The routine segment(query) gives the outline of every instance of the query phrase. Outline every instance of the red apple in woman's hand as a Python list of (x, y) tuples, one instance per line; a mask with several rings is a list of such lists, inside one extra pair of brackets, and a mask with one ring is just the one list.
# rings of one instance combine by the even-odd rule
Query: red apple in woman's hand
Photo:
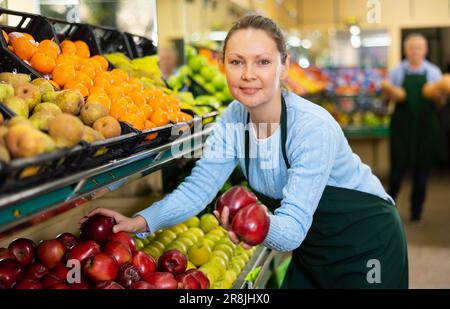
[(225, 192), (217, 199), (215, 209), (221, 214), (224, 207), (228, 207), (230, 212), (229, 215), (230, 220), (232, 220), (236, 213), (241, 209), (249, 205), (257, 202), (257, 198), (256, 195), (246, 189), (242, 186), (234, 186)]
[(115, 221), (112, 217), (96, 214), (91, 217), (85, 222), (83, 224), (81, 228), (81, 233), (80, 238), (84, 240), (92, 240), (101, 245), (102, 245), (110, 238), (113, 233), (113, 226), (115, 225)]
[(239, 239), (249, 245), (254, 246), (259, 244), (263, 242), (267, 235), (269, 228), (270, 221), (268, 216), (266, 210), (265, 206), (261, 205), (255, 203), (244, 208), (239, 211), (233, 219), (231, 227), (233, 232), (237, 235)]

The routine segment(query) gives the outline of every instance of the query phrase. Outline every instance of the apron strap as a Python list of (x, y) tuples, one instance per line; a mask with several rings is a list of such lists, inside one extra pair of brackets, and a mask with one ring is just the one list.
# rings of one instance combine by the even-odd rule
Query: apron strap
[[(281, 137), (281, 148), (284, 161), (288, 169), (291, 167), (288, 160), (286, 148), (287, 134), (287, 109), (285, 100), (283, 94), (281, 97), (281, 106), (282, 104), (280, 121)], [(247, 178), (250, 185), (249, 165), (250, 163), (250, 157), (249, 152), (250, 154), (249, 133), (249, 128), (245, 128), (245, 167)], [(250, 115), (248, 112), (246, 123), (248, 125), (250, 122)]]

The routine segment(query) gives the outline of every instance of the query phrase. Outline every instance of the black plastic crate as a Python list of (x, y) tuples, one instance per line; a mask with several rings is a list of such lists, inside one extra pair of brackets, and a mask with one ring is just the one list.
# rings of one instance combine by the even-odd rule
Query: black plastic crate
[(81, 160), (76, 165), (78, 169), (83, 168), (95, 167), (113, 160), (125, 157), (133, 153), (139, 138), (138, 131), (125, 122), (120, 122), (122, 132), (120, 136), (104, 140), (91, 143), (81, 142), (85, 147), (85, 151)]
[[(174, 125), (172, 123), (167, 125), (158, 127), (151, 129), (140, 131), (138, 134), (138, 141), (133, 152), (137, 153), (149, 149), (161, 146), (169, 142), (171, 137), (172, 130)], [(146, 140), (147, 137), (152, 134), (157, 134), (156, 138), (150, 140)]]
[(63, 20), (52, 18), (46, 18), (53, 27), (57, 35), (59, 42), (63, 42), (65, 40), (77, 41), (78, 40), (84, 41), (89, 47), (90, 52), (91, 56), (93, 55), (97, 55), (101, 53), (100, 48), (94, 33), (92, 29), (88, 24), (82, 23), (73, 23)]
[(157, 54), (157, 48), (153, 41), (144, 37), (137, 35), (132, 34), (128, 32), (124, 32), (125, 35), (128, 40), (131, 51), (131, 58), (141, 58), (143, 57)]
[(127, 57), (132, 58), (132, 53), (129, 41), (124, 33), (119, 31), (115, 28), (99, 26), (88, 24), (87, 25), (91, 30), (93, 32), (98, 45), (100, 54), (107, 54), (111, 53), (118, 52), (124, 53)]
[[(33, 157), (27, 158), (14, 159), (9, 162), (0, 162), (0, 193), (6, 192), (17, 191), (22, 189), (39, 185), (49, 180), (69, 174), (73, 169), (75, 164), (79, 161), (85, 151), (83, 145), (78, 145), (69, 149), (63, 149)], [(9, 109), (0, 103), (0, 111), (5, 119), (10, 119), (15, 115)]]
[[(14, 11), (0, 8), (0, 16), (9, 16), (20, 17), (20, 21), (14, 26), (4, 25), (0, 25), (0, 29), (5, 31), (6, 33), (15, 32), (23, 32), (28, 33), (34, 37), (37, 42), (47, 39), (54, 40), (58, 45), (59, 42), (55, 32), (51, 24), (44, 18), (42, 16), (28, 13)], [(0, 40), (0, 71), (5, 72), (14, 72), (30, 74), (34, 80), (34, 78), (42, 77), (42, 75), (8, 49), (7, 41), (1, 35)]]

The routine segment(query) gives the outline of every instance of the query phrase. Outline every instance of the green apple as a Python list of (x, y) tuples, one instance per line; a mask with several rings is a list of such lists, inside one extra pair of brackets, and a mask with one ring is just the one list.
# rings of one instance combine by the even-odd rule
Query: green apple
[(202, 75), (206, 82), (210, 83), (211, 82), (212, 82), (215, 77), (218, 73), (218, 70), (211, 66), (205, 66), (201, 68), (200, 73)]
[(202, 215), (200, 219), (200, 227), (203, 231), (203, 232), (207, 233), (212, 230), (218, 227), (219, 225), (219, 223), (215, 216), (212, 214), (208, 213), (203, 215)]
[(221, 251), (214, 250), (212, 253), (211, 258), (214, 258), (212, 257), (217, 256), (223, 259), (226, 263), (227, 264), (229, 263), (230, 259), (230, 258), (225, 252)]
[(237, 275), (232, 271), (230, 270), (226, 270), (224, 274), (223, 274), (221, 279), (226, 282), (230, 284), (232, 286), (236, 280), (237, 279)]
[(214, 251), (221, 251), (225, 253), (230, 259), (233, 257), (234, 253), (234, 249), (230, 246), (222, 243), (223, 244), (219, 244), (214, 247)]
[(184, 232), (179, 235), (179, 238), (187, 238), (191, 239), (193, 243), (195, 243), (199, 241), (199, 237), (194, 233), (188, 230), (189, 231)]
[(198, 55), (198, 53), (196, 49), (192, 46), (190, 45), (186, 45), (185, 48), (186, 56), (188, 60), (193, 57), (197, 55)]
[(204, 237), (201, 241), (211, 248), (211, 250), (214, 248), (215, 244), (212, 240), (208, 239), (204, 239)]
[(179, 239), (178, 237), (176, 241), (182, 242), (186, 247), (188, 249), (195, 243), (192, 239), (185, 237), (180, 237)]
[(156, 240), (154, 241), (147, 246), (156, 247), (159, 251), (163, 252), (166, 246), (166, 245), (159, 241)]
[(183, 228), (178, 226), (173, 226), (168, 229), (172, 231), (176, 234), (178, 235), (182, 233), (183, 233)]
[(221, 257), (216, 255), (217, 256), (212, 256), (209, 262), (207, 262), (216, 265), (219, 270), (222, 275), (226, 270), (227, 268), (227, 264), (225, 260)]
[(186, 232), (188, 229), (188, 227), (183, 223), (181, 223), (177, 225), (180, 229), (181, 227), (182, 232)]
[(210, 287), (213, 287), (216, 279), (215, 278), (214, 271), (208, 268), (204, 268), (202, 266), (199, 270), (203, 272), (206, 277), (208, 278), (210, 285)]
[(169, 236), (161, 236), (161, 235), (157, 237), (156, 240), (157, 241), (161, 243), (165, 246), (166, 246), (172, 242), (173, 240), (174, 239)]
[[(204, 233), (199, 227), (192, 227), (188, 229), (188, 232), (195, 234), (198, 238), (203, 238), (205, 234)], [(200, 224), (200, 219), (199, 222)]]
[(204, 78), (200, 75), (194, 75), (193, 79), (199, 84), (202, 85), (206, 84), (206, 82)]
[(214, 86), (217, 92), (219, 92), (223, 90), (226, 86), (226, 81), (225, 77), (221, 74), (218, 74), (213, 78), (212, 83)]
[(145, 246), (150, 244), (152, 242), (148, 239), (150, 238), (143, 238), (141, 239), (144, 245)]
[(186, 255), (188, 250), (187, 251), (187, 246), (182, 242), (178, 240), (176, 240), (171, 243), (170, 243), (166, 249), (166, 251), (176, 249), (185, 255)]
[(216, 234), (209, 234), (209, 233), (203, 237), (205, 238), (203, 239), (209, 239), (213, 241), (214, 243), (218, 242), (221, 238), (221, 236), (219, 236)]
[(173, 231), (169, 229), (165, 229), (158, 237), (158, 238), (161, 237), (167, 237), (171, 239), (171, 240), (175, 240), (177, 238), (177, 234)]
[(207, 83), (203, 85), (204, 88), (208, 93), (213, 94), (216, 92), (214, 85), (211, 83)]
[(148, 241), (151, 242), (154, 240), (155, 240), (156, 236), (155, 233), (151, 233), (153, 234), (150, 234), (147, 238)]
[(138, 238), (136, 238), (134, 239), (135, 245), (136, 250), (140, 250), (145, 246), (142, 240)]
[(196, 269), (196, 267), (192, 262), (188, 260), (187, 265), (186, 271), (192, 269)]
[(200, 266), (208, 262), (210, 258), (212, 253), (211, 249), (207, 244), (202, 241), (195, 243), (190, 249), (189, 247), (188, 256), (189, 260), (196, 266)]
[(216, 228), (209, 232), (208, 235), (217, 235), (221, 237), (225, 236), (226, 234), (227, 236), (227, 231), (221, 227), (217, 227), (219, 228)]
[(220, 268), (215, 264), (208, 262), (200, 267), (200, 270), (203, 271), (210, 271), (214, 278), (214, 281), (216, 281), (220, 279), (222, 275), (222, 272)]
[(247, 263), (246, 262), (242, 257), (236, 256), (238, 257), (233, 257), (230, 262), (230, 265), (234, 265), (238, 266), (241, 271), (244, 269)]
[(197, 216), (193, 216), (193, 217), (189, 219), (182, 223), (185, 224), (187, 227), (191, 228), (196, 227), (198, 227), (200, 223), (200, 219)]
[(159, 249), (155, 247), (147, 246), (145, 247), (144, 247), (142, 251), (151, 256), (156, 260), (154, 261), (158, 261), (159, 257), (162, 255), (162, 251), (159, 251)]
[(237, 265), (233, 264), (229, 264), (227, 271), (229, 271), (233, 273), (236, 277), (240, 277), (239, 276), (241, 272), (241, 268)]
[(227, 235), (223, 237), (218, 241), (217, 240), (216, 245), (223, 244), (230, 246), (233, 250), (236, 250), (237, 246), (238, 245), (234, 244), (228, 236), (229, 235)]
[(191, 69), (192, 71), (196, 73), (198, 72), (204, 67), (208, 65), (208, 62), (206, 58), (200, 55), (196, 55), (189, 58), (188, 65)]

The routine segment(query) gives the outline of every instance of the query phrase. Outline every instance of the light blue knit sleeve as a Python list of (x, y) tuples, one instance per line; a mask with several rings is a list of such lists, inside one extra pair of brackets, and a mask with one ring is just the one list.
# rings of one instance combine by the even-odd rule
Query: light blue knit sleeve
[[(136, 214), (142, 216), (146, 221), (149, 228), (149, 232), (153, 233), (160, 229), (178, 224), (201, 212), (213, 199), (237, 165), (236, 142), (236, 135), (234, 129), (228, 124), (233, 123), (233, 118), (236, 114), (230, 106), (222, 115), (218, 121), (212, 133), (206, 140), (203, 150), (202, 158), (198, 160), (190, 176), (175, 190), (160, 201), (155, 203), (144, 210)], [(145, 234), (141, 234), (137, 236), (145, 236)]]
[(312, 219), (327, 183), (336, 156), (338, 136), (336, 127), (329, 120), (318, 117), (310, 117), (301, 125), (295, 123), (290, 134), (291, 142), (287, 151), (291, 167), (288, 171), (288, 180), (283, 189), (283, 198), (281, 204), (270, 217), (270, 225), (268, 234), (264, 243), (269, 248), (285, 252), (294, 250), (302, 243), (312, 223)]

